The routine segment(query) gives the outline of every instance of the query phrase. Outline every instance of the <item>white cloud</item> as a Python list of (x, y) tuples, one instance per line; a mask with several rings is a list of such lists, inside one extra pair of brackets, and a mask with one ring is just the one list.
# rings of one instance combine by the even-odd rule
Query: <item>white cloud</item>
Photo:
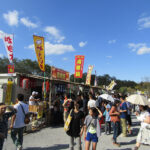
[(133, 43), (129, 43), (128, 46), (131, 50), (132, 48), (132, 51), (137, 53), (138, 55), (149, 54), (150, 52), (150, 47), (149, 47), (144, 43), (139, 43), (137, 44)]
[[(57, 44), (51, 44), (50, 42), (46, 41), (45, 44), (45, 51), (46, 55), (59, 55), (63, 54), (67, 52), (71, 52), (75, 51), (75, 50), (72, 45)], [(34, 49), (34, 45), (32, 45), (34, 44), (30, 45), (28, 47), (24, 47), (26, 48), (35, 50)]]
[(62, 36), (60, 32), (56, 27), (52, 26), (48, 26), (46, 27), (45, 27), (44, 31), (48, 33), (48, 34), (53, 37), (51, 38), (55, 38), (53, 39), (58, 43), (62, 42), (65, 38), (66, 37)]
[(0, 39), (2, 39), (4, 33), (1, 29), (0, 32)]
[(137, 44), (133, 43), (129, 43), (128, 46), (133, 52), (142, 47), (146, 46), (146, 44), (144, 43), (139, 43)]
[(9, 11), (8, 13), (4, 13), (3, 16), (3, 17), (6, 21), (8, 24), (8, 25), (13, 26), (17, 26), (19, 21), (18, 22), (18, 18), (19, 14), (18, 11), (14, 10), (15, 11)]
[(24, 17), (20, 19), (21, 23), (25, 25), (26, 27), (37, 28), (38, 26), (38, 25), (32, 22), (27, 18), (24, 18)]
[(5, 56), (2, 54), (0, 54), (0, 58), (3, 58)]
[(111, 60), (112, 56), (106, 56), (106, 58), (110, 58)]
[(137, 52), (138, 55), (149, 54), (150, 52), (150, 47), (149, 47), (143, 46), (145, 47), (141, 47)]
[(108, 44), (115, 44), (116, 42), (116, 40), (110, 40), (109, 39)]
[(139, 19), (138, 18), (138, 22), (137, 20), (139, 27), (140, 31), (141, 29), (150, 28), (150, 17), (144, 17)]
[(83, 42), (82, 40), (79, 44), (80, 47), (84, 47), (87, 43), (87, 41)]

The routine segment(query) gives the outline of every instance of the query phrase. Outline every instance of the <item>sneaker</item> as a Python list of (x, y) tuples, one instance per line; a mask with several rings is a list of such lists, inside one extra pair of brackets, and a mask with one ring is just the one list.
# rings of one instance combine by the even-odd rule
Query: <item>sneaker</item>
[(120, 147), (120, 144), (118, 143), (113, 142), (115, 143), (112, 144), (118, 147)]
[(18, 146), (17, 149), (18, 150), (22, 150), (22, 146)]
[(128, 137), (126, 135), (122, 134), (121, 133), (121, 137)]

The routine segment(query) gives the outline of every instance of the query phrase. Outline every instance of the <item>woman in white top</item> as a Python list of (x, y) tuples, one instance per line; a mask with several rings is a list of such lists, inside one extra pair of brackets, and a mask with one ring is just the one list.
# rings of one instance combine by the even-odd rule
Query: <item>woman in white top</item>
[(150, 115), (148, 111), (146, 111), (147, 107), (148, 106), (141, 106), (140, 104), (139, 108), (141, 112), (140, 115), (137, 111), (136, 114), (137, 118), (140, 122), (141, 120), (141, 125), (139, 133), (138, 132), (136, 147), (135, 146), (134, 150), (138, 150), (141, 144), (146, 144), (150, 145), (150, 124), (149, 124), (145, 121), (147, 117), (149, 117)]

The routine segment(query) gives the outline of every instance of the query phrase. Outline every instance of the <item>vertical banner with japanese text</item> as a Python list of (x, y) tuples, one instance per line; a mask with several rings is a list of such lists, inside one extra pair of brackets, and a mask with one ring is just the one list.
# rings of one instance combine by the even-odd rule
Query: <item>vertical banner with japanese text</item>
[(83, 74), (84, 60), (85, 57), (82, 55), (79, 55), (75, 56), (75, 72), (74, 77), (77, 78), (82, 78)]
[(9, 34), (3, 33), (3, 36), (2, 36), (4, 43), (7, 53), (9, 61), (12, 65), (13, 61), (13, 34)]
[(44, 37), (37, 36), (33, 35), (35, 49), (36, 55), (40, 69), (41, 69), (41, 71), (45, 72), (45, 59), (44, 44)]
[(13, 85), (13, 81), (10, 81), (8, 80), (6, 93), (5, 104), (10, 105), (11, 104), (12, 90)]
[(117, 84), (114, 80), (112, 81), (111, 82), (107, 87), (106, 89), (109, 90), (113, 90), (113, 89)]
[(10, 64), (9, 66), (8, 64), (8, 73), (10, 74), (14, 73), (14, 64)]
[(91, 81), (91, 76), (93, 68), (93, 65), (89, 65), (86, 79), (86, 85), (90, 85)]

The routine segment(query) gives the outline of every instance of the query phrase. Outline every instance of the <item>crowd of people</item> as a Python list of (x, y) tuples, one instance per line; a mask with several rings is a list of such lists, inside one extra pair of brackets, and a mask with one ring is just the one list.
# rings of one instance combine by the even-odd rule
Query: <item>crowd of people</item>
[[(77, 141), (77, 144), (78, 150), (82, 150), (81, 139), (82, 135), (84, 135), (85, 145), (85, 150), (89, 150), (90, 148), (91, 142), (92, 144), (92, 150), (96, 150), (97, 143), (102, 131), (102, 124), (106, 125), (105, 126), (104, 134), (108, 135), (112, 133), (113, 133), (112, 140), (113, 144), (118, 147), (122, 146), (117, 141), (118, 136), (121, 135), (121, 137), (126, 137), (130, 135), (132, 135), (132, 129), (131, 131), (132, 121), (131, 116), (134, 110), (138, 120), (141, 121), (141, 127), (139, 133), (137, 137), (137, 142), (134, 149), (138, 150), (141, 144), (149, 144), (150, 146), (150, 113), (148, 108), (150, 107), (146, 106), (137, 106), (135, 111), (135, 106), (126, 101), (126, 96), (121, 94), (113, 95), (111, 96), (114, 98), (114, 102), (112, 102), (105, 100), (101, 98), (100, 93), (97, 93), (94, 95), (90, 93), (89, 92), (88, 96), (81, 93), (81, 94), (77, 96), (78, 97), (74, 99), (68, 98), (66, 97), (63, 104), (65, 110), (64, 113), (64, 119), (65, 125), (68, 125), (68, 129), (66, 132), (70, 137), (70, 150), (74, 150), (74, 139), (78, 140)], [(71, 115), (71, 120), (70, 118)]]
[[(92, 150), (96, 150), (97, 144), (100, 136), (101, 136), (103, 124), (105, 125), (104, 132), (107, 136), (108, 135), (112, 134), (112, 141), (115, 146), (120, 147), (120, 145), (117, 139), (120, 133), (122, 137), (126, 137), (133, 134), (131, 129), (132, 123), (131, 115), (133, 114), (134, 110), (137, 118), (141, 123), (140, 131), (139, 131), (136, 144), (134, 150), (138, 150), (141, 144), (150, 144), (150, 116), (149, 107), (140, 105), (141, 106), (136, 107), (128, 102), (126, 100), (126, 96), (120, 94), (112, 95), (114, 102), (107, 101), (109, 100), (102, 99), (99, 92), (95, 94), (91, 93), (81, 93), (75, 97), (75, 95), (71, 96), (71, 94), (67, 95), (65, 93), (64, 97), (59, 97), (57, 94), (57, 99), (53, 103), (52, 111), (53, 110), (52, 114), (56, 120), (54, 119), (54, 123), (59, 124), (60, 118), (64, 121), (64, 125), (68, 128), (66, 132), (70, 137), (70, 150), (74, 150), (74, 141), (76, 138), (78, 150), (82, 149), (81, 139), (84, 135), (85, 145), (85, 150), (89, 150), (92, 144)], [(29, 104), (25, 103), (23, 94), (18, 94), (17, 99), (17, 103), (13, 106), (8, 106), (3, 103), (0, 104), (0, 150), (2, 150), (4, 142), (7, 137), (8, 129), (8, 119), (12, 117), (10, 126), (11, 132), (11, 137), (13, 142), (16, 146), (17, 150), (22, 150), (23, 141), (23, 137), (24, 127), (26, 126), (25, 119), (27, 114), (30, 114), (28, 105), (33, 105), (40, 100), (35, 97), (39, 93), (33, 92), (29, 99)], [(5, 111), (9, 109), (9, 112)]]

